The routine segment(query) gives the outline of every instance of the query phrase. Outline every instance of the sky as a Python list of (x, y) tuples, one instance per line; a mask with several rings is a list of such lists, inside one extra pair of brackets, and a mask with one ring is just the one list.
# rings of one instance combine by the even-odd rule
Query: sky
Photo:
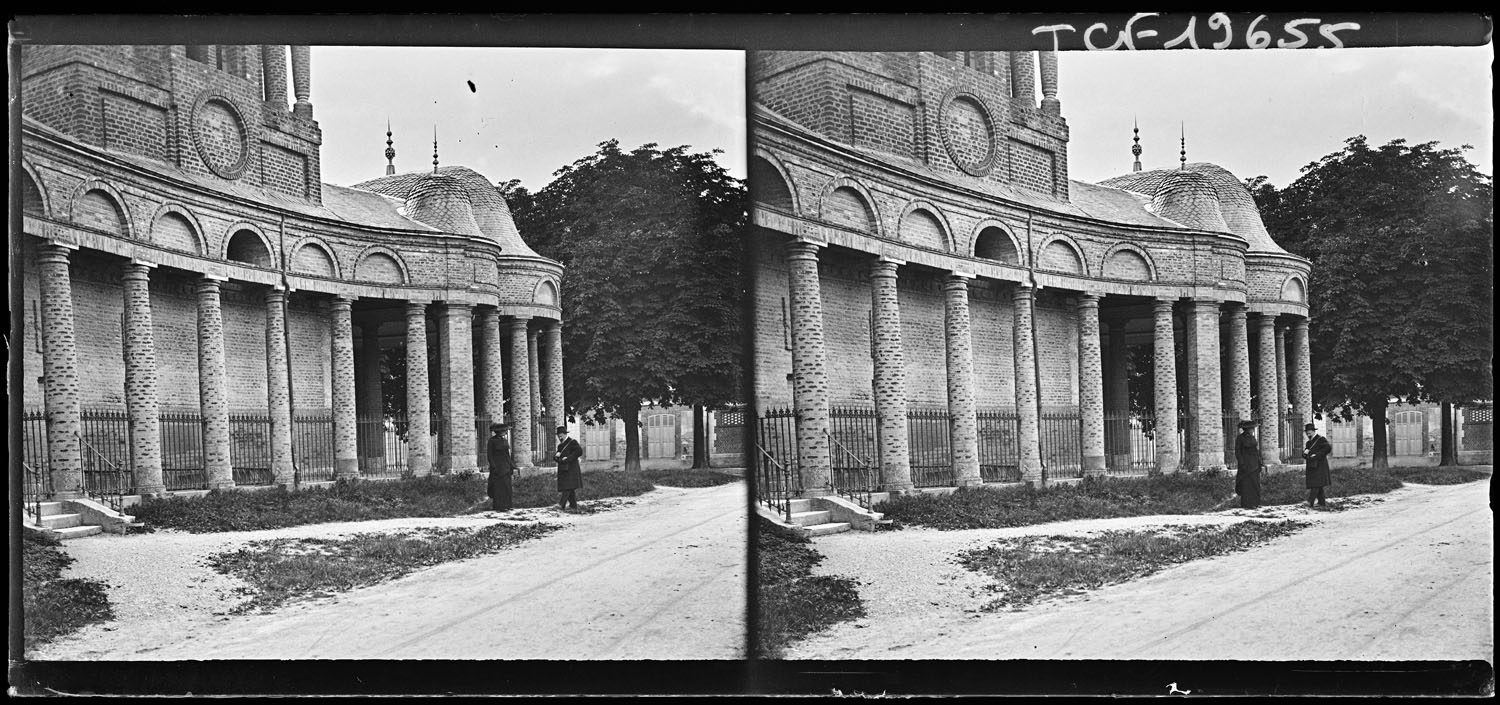
[(1297, 179), (1303, 166), (1342, 149), (1346, 138), (1363, 133), (1372, 147), (1403, 137), (1411, 144), (1436, 141), (1443, 147), (1474, 146), (1465, 156), (1485, 174), (1493, 175), (1493, 44), (1480, 47), (1424, 47), (1237, 50), (1067, 51), (1059, 55), (1059, 98), (1070, 129), (1069, 156), (1070, 178), (1093, 183), (1131, 171), (1132, 120), (1139, 120), (1143, 169), (1178, 167), (1180, 130), (1185, 132), (1188, 162), (1213, 161), (1243, 179), (1264, 175), (1279, 189)]
[(431, 169), (433, 156), (433, 132), (436, 127), (440, 165), (466, 165), (496, 183), (517, 179), (532, 192), (545, 187), (557, 169), (597, 152), (597, 144), (615, 137), (626, 151), (653, 141), (663, 148), (688, 145), (694, 153), (722, 149), (717, 161), (735, 178), (746, 178), (744, 53), (731, 50), (698, 50), (427, 47), (353, 47), (313, 46), (311, 50), (311, 101), (322, 132), (322, 181), (347, 186), (384, 175), (387, 119), (393, 134), (397, 173)]

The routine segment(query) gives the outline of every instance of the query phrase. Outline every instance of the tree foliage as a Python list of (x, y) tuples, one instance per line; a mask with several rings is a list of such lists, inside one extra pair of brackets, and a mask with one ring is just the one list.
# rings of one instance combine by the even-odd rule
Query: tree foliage
[(1304, 167), (1300, 177), (1280, 191), (1260, 176), (1247, 182), (1269, 232), (1284, 249), (1312, 260), (1313, 274), (1308, 288), (1314, 401), (1321, 409), (1366, 412), (1376, 423), (1377, 458), (1381, 458), (1385, 406), (1391, 400), (1415, 403), (1429, 401), (1463, 403), (1492, 397), (1493, 301), (1493, 182), (1462, 156), (1468, 146), (1444, 149), (1431, 142), (1411, 146), (1400, 138), (1375, 149), (1360, 135), (1346, 140), (1344, 148)]
[(602, 419), (612, 415), (626, 420), (628, 466), (636, 450), (638, 410), (643, 402), (717, 406), (739, 399), (742, 367), (743, 238), (747, 200), (745, 186), (716, 163), (711, 152), (691, 153), (686, 146), (664, 149), (649, 143), (627, 153), (612, 139), (599, 145), (599, 151), (555, 172), (553, 182), (533, 194), (514, 182), (500, 185), (520, 230), (538, 253), (563, 263), (564, 358), (569, 412)]

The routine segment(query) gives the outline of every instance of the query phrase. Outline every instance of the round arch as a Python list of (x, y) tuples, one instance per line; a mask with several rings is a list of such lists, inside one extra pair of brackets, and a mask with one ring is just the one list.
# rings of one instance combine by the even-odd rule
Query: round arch
[(1019, 241), (1009, 226), (996, 219), (988, 218), (980, 221), (973, 228), (964, 249), (974, 257), (1005, 262), (1002, 259), (981, 254), (981, 250), (989, 252), (989, 247), (993, 245), (993, 237), (986, 238), (986, 242), (981, 243), (981, 236), (987, 231), (993, 229), (1002, 235), (1009, 244), (1010, 249), (1015, 255), (1016, 262), (1005, 263), (1021, 266), (1026, 266), (1028, 259), (1028, 254), (1020, 245)]
[(369, 262), (375, 257), (383, 255), (393, 261), (397, 269), (398, 282), (385, 282), (392, 283), (406, 284), (410, 282), (408, 269), (403, 260), (393, 249), (379, 245), (371, 245), (362, 250), (356, 257), (353, 271), (355, 280), (376, 281), (385, 281), (377, 278), (364, 279), (368, 272)]
[(120, 219), (120, 226), (123, 231), (120, 235), (129, 239), (135, 239), (136, 230), (124, 196), (116, 187), (98, 178), (90, 178), (81, 183), (73, 190), (69, 212), (70, 222), (79, 223), (82, 215), (79, 211), (79, 204), (90, 192), (99, 192), (110, 202)]
[(1108, 276), (1110, 260), (1117, 254), (1124, 252), (1128, 252), (1138, 256), (1143, 260), (1148, 272), (1148, 282), (1157, 280), (1157, 271), (1154, 262), (1148, 251), (1133, 243), (1127, 242), (1120, 242), (1110, 247), (1099, 260), (1098, 272), (1100, 276)]
[(855, 192), (862, 201), (871, 222), (872, 235), (883, 236), (884, 230), (873, 194), (861, 183), (847, 176), (840, 176), (832, 179), (825, 185), (820, 196), (818, 216), (821, 220), (828, 221), (828, 205), (830, 197), (838, 190), (842, 188), (847, 188)]
[(1081, 271), (1076, 274), (1083, 276), (1091, 276), (1088, 264), (1084, 256), (1081, 246), (1072, 238), (1065, 234), (1057, 233), (1047, 237), (1039, 244), (1033, 257), (1038, 271), (1047, 271), (1041, 269), (1044, 253), (1055, 244), (1059, 244), (1069, 250)]
[(557, 307), (561, 309), (560, 286), (554, 279), (547, 277), (538, 282), (534, 288), (532, 302), (539, 305)]
[(907, 217), (916, 212), (920, 211), (931, 217), (937, 223), (943, 251), (951, 252), (954, 248), (954, 239), (951, 226), (943, 212), (935, 205), (924, 199), (914, 199), (906, 204), (896, 222), (898, 230), (897, 238), (905, 242), (903, 229), (905, 225)]
[(180, 203), (168, 202), (158, 206), (151, 218), (151, 228), (148, 240), (154, 244), (165, 246), (163, 242), (164, 238), (158, 236), (162, 219), (169, 215), (176, 215), (186, 222), (189, 236), (191, 240), (192, 250), (195, 254), (203, 254), (208, 250), (201, 224), (196, 215)]
[[(23, 159), (22, 163), (24, 180), (23, 185), (23, 213), (30, 212), (48, 218), (52, 217), (51, 199), (42, 180), (34, 167), (27, 161)], [(37, 211), (27, 210), (28, 201), (27, 196), (33, 191), (36, 195)], [(31, 187), (30, 192), (24, 190), (27, 186)]]
[(288, 264), (288, 268), (294, 272), (321, 276), (317, 273), (299, 269), (298, 263), (305, 248), (318, 251), (323, 255), (332, 271), (330, 275), (332, 278), (343, 279), (342, 269), (332, 247), (320, 237), (309, 235), (300, 238), (293, 244)]
[(1302, 304), (1307, 304), (1307, 283), (1302, 275), (1294, 273), (1286, 277), (1283, 282), (1279, 295), (1282, 301), (1292, 301)]
[(800, 199), (794, 182), (789, 171), (779, 157), (764, 148), (756, 148), (751, 158), (750, 171), (750, 178), (753, 197), (758, 190), (754, 188), (757, 172), (766, 178), (771, 175), (755, 169), (755, 159), (762, 159), (780, 179), (790, 202), (790, 208), (793, 215), (797, 215), (801, 213)]
[[(277, 268), (277, 253), (271, 241), (262, 228), (248, 221), (237, 221), (226, 228), (223, 233), (219, 255), (219, 259), (268, 268)], [(245, 238), (240, 237), (240, 233), (248, 233), (254, 237), (253, 244), (259, 244), (263, 249), (268, 260), (267, 264), (258, 264), (252, 261), (231, 257), (231, 251), (247, 246)], [(248, 254), (242, 251), (235, 254)], [(256, 254), (251, 251), (250, 256)]]

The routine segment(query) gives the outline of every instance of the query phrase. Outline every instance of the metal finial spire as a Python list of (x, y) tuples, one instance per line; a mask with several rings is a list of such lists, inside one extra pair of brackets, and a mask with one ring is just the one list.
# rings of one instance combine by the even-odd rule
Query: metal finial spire
[(1134, 135), (1133, 139), (1134, 143), (1131, 150), (1135, 158), (1133, 165), (1133, 171), (1138, 172), (1142, 170), (1142, 165), (1140, 161), (1140, 156), (1142, 152), (1142, 148), (1140, 144), (1138, 122), (1135, 118), (1133, 131)]
[(387, 132), (387, 147), (384, 154), (388, 161), (386, 169), (386, 175), (391, 175), (395, 174), (395, 170), (393, 160), (396, 153), (393, 147), (392, 134), (389, 120), (388, 119)]
[(439, 161), (438, 156), (438, 146), (437, 129), (434, 124), (434, 137), (433, 144), (434, 148), (433, 157), (433, 172), (437, 173)]
[(1180, 122), (1180, 142), (1181, 146), (1180, 151), (1180, 162), (1181, 164), (1180, 169), (1185, 170), (1186, 159), (1185, 142), (1185, 125)]

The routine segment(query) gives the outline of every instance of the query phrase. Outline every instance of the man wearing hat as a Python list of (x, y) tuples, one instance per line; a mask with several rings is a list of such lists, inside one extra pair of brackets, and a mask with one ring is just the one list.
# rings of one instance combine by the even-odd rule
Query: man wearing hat
[(1318, 433), (1314, 423), (1307, 423), (1304, 427), (1304, 432), (1307, 438), (1303, 454), (1305, 461), (1306, 486), (1309, 490), (1308, 499), (1308, 506), (1313, 508), (1315, 499), (1317, 507), (1326, 507), (1325, 488), (1331, 484), (1331, 470), (1327, 459), (1332, 451), (1331, 443)]
[(514, 465), (509, 443), (504, 435), (509, 428), (508, 424), (501, 422), (491, 424), (490, 428), (493, 434), (487, 445), (487, 455), (489, 466), (488, 493), (492, 500), (492, 508), (496, 511), (509, 511), (512, 507), (512, 476), (514, 472)]
[(569, 436), (568, 426), (558, 426), (556, 430), (558, 443), (555, 458), (557, 462), (557, 487), (560, 494), (560, 508), (577, 510), (576, 490), (583, 486), (581, 475), (580, 459), (584, 453), (578, 441)]
[(1236, 492), (1239, 496), (1241, 508), (1252, 509), (1258, 508), (1260, 501), (1260, 475), (1264, 468), (1259, 449), (1258, 440), (1252, 432), (1258, 425), (1258, 421), (1246, 420), (1239, 423), (1240, 432), (1235, 441), (1235, 455), (1237, 467), (1236, 484)]

